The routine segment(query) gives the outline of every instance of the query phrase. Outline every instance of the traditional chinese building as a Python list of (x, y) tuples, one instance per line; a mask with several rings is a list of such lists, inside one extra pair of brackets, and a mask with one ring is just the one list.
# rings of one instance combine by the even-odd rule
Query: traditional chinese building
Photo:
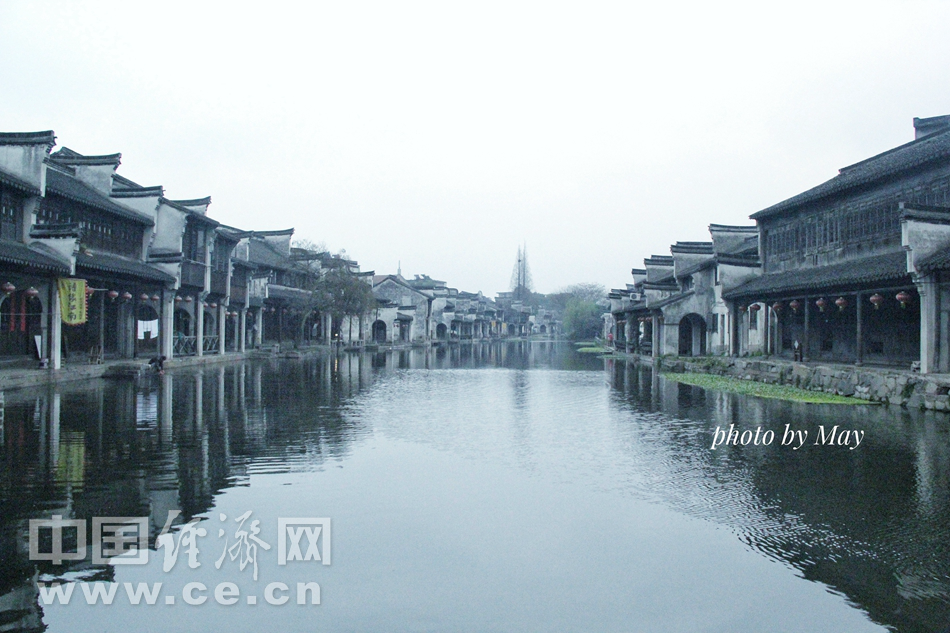
[(867, 362), (908, 367), (919, 363), (922, 372), (939, 370), (941, 336), (940, 313), (944, 305), (937, 293), (941, 282), (932, 265), (950, 246), (944, 227), (950, 203), (950, 116), (914, 120), (915, 140), (840, 170), (838, 175), (821, 185), (753, 214), (760, 232), (763, 274), (724, 294), (738, 313), (755, 302), (763, 307), (767, 334), (760, 351), (781, 356), (862, 364)]

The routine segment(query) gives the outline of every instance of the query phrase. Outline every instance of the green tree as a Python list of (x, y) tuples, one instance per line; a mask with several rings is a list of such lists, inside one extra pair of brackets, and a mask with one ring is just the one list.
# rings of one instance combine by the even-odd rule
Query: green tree
[(577, 297), (572, 297), (567, 302), (562, 318), (562, 323), (565, 336), (571, 340), (589, 340), (600, 334), (602, 325), (601, 314), (603, 310), (594, 302)]
[(335, 323), (340, 324), (344, 317), (357, 317), (359, 321), (359, 329), (362, 334), (362, 316), (377, 306), (370, 285), (359, 276), (350, 271), (346, 265), (338, 265), (323, 270), (314, 281), (312, 292), (311, 313), (315, 310), (323, 314), (329, 314)]

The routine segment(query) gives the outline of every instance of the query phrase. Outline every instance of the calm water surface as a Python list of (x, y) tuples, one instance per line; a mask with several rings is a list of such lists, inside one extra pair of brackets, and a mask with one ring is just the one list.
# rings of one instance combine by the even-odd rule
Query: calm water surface
[[(567, 345), (515, 343), (434, 350), (243, 363), (131, 380), (104, 381), (4, 394), (0, 432), (0, 631), (728, 631), (950, 631), (950, 425), (947, 417), (868, 406), (841, 407), (806, 405), (727, 395), (669, 382), (642, 366), (574, 354)], [(146, 565), (95, 565), (89, 557), (58, 565), (29, 559), (29, 521), (59, 515), (88, 521), (100, 516), (147, 517), (151, 544), (174, 511), (173, 541), (191, 518), (207, 533), (196, 540), (196, 568), (189, 568), (185, 542), (171, 571), (163, 571), (164, 550), (151, 552)], [(805, 445), (799, 452), (778, 445), (710, 449), (714, 429), (732, 424), (740, 429), (808, 429), (813, 436), (819, 424), (866, 431), (858, 449)], [(330, 566), (311, 560), (277, 564), (280, 518), (330, 518), (333, 531), (316, 542), (333, 556)], [(156, 604), (131, 605), (124, 584), (162, 583)], [(37, 584), (68, 582), (76, 592), (67, 604), (45, 604)], [(87, 605), (82, 589), (118, 587), (112, 605)], [(319, 583), (321, 605), (296, 605), (297, 583)], [(241, 592), (235, 605), (217, 604), (213, 588), (228, 581)], [(287, 585), (288, 604), (267, 605), (264, 588), (275, 581)], [(182, 589), (191, 582), (209, 587), (202, 605), (183, 604)], [(242, 546), (239, 533), (256, 520), (257, 551)]]

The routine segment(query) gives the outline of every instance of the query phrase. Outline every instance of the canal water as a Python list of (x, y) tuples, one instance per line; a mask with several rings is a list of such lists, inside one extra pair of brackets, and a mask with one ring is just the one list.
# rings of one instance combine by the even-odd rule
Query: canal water
[[(667, 381), (646, 366), (573, 353), (569, 344), (522, 342), (385, 353), (255, 361), (3, 394), (0, 434), (0, 631), (705, 631), (945, 631), (950, 624), (950, 439), (948, 416), (869, 406), (807, 405), (718, 393)], [(131, 539), (143, 534), (149, 549), (98, 562), (94, 534), (109, 538), (121, 518)], [(773, 444), (711, 447), (716, 431), (731, 426), (737, 431), (774, 430)], [(813, 444), (818, 431), (834, 428), (865, 431), (858, 447)], [(780, 445), (785, 428), (810, 433), (801, 449)], [(81, 523), (88, 551), (76, 547)]]

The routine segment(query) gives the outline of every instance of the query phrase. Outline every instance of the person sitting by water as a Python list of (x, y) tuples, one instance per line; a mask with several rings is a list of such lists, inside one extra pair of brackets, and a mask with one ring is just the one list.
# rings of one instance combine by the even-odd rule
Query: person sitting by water
[(156, 370), (159, 375), (164, 375), (164, 363), (166, 359), (165, 355), (160, 355), (150, 359), (148, 364)]

